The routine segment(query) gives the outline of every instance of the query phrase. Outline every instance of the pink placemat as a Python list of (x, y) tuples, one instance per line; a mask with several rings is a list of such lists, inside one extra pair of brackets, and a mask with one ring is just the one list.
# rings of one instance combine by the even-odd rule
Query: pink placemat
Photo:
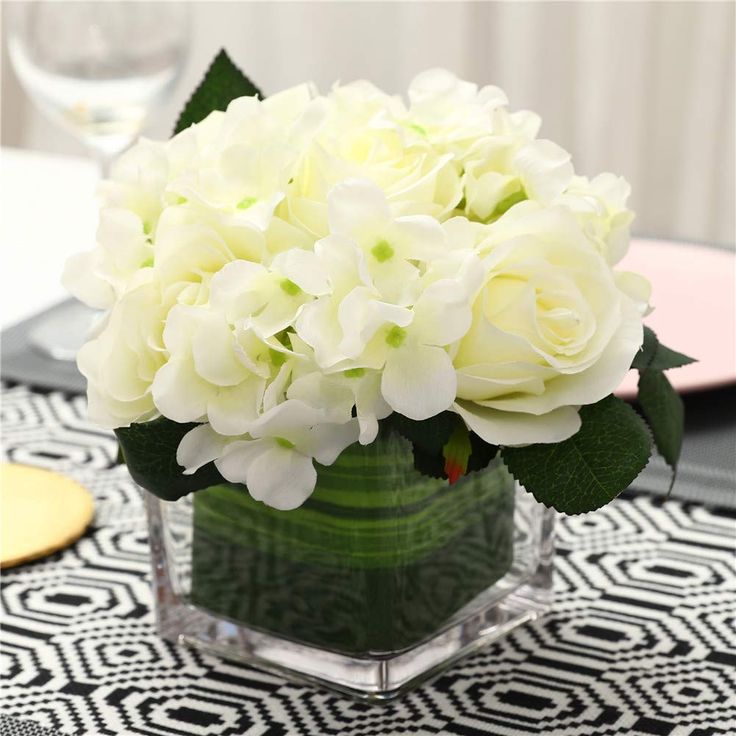
[[(641, 273), (652, 282), (652, 302), (654, 311), (644, 319), (665, 345), (698, 359), (696, 363), (669, 371), (667, 376), (680, 393), (728, 385), (736, 382), (736, 252), (707, 246), (657, 240), (633, 239), (627, 255), (616, 268)], [(624, 398), (636, 395), (638, 373), (631, 370), (616, 393)]]

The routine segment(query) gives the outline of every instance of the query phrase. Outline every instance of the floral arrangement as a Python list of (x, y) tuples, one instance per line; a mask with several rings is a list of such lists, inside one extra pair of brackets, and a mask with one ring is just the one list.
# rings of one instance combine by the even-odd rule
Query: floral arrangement
[[(380, 431), (397, 431), (411, 441), (418, 470), (450, 481), (487, 465), (498, 452), (515, 477), (539, 500), (569, 514), (588, 511), (610, 501), (633, 480), (649, 460), (651, 440), (674, 469), (682, 434), (682, 405), (662, 371), (691, 360), (660, 345), (642, 321), (649, 308), (650, 288), (644, 277), (615, 269), (627, 249), (632, 212), (625, 206), (630, 188), (623, 179), (607, 173), (590, 179), (575, 174), (570, 155), (555, 143), (537, 137), (541, 119), (529, 111), (508, 112), (506, 95), (496, 87), (479, 87), (438, 69), (420, 74), (409, 87), (408, 103), (365, 82), (336, 85), (324, 96), (307, 83), (265, 98), (222, 52), (186, 107), (169, 142), (141, 141), (118, 160), (101, 188), (102, 207), (96, 249), (70, 259), (64, 281), (77, 298), (108, 313), (77, 357), (87, 381), (90, 416), (103, 427), (114, 428), (133, 478), (153, 493), (169, 500), (224, 480), (244, 485), (253, 497), (281, 510), (299, 507), (314, 489), (320, 466), (331, 465), (348, 445), (373, 443)], [(611, 395), (632, 366), (640, 370), (639, 412)]]

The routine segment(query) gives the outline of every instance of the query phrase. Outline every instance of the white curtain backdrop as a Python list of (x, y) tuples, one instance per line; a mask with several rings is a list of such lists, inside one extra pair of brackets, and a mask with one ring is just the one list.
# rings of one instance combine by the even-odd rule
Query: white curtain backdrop
[[(431, 66), (443, 66), (479, 83), (495, 83), (506, 90), (513, 108), (533, 108), (543, 116), (542, 134), (571, 150), (578, 172), (594, 174), (607, 169), (623, 175), (632, 182), (637, 234), (733, 244), (735, 227), (734, 152), (734, 50), (735, 6), (734, 2), (408, 2), (192, 3), (193, 27), (192, 51), (185, 72), (172, 100), (154, 114), (147, 135), (165, 137), (185, 98), (219, 47), (223, 46), (266, 93), (312, 78), (324, 90), (336, 79), (367, 78), (391, 91), (402, 91), (416, 72)], [(23, 96), (8, 64), (3, 64), (2, 144), (63, 152), (81, 151), (80, 146), (41, 117)]]

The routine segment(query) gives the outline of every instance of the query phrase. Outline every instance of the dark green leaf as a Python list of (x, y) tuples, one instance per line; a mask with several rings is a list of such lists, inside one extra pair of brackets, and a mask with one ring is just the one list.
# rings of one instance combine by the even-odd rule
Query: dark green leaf
[(632, 367), (641, 371), (651, 369), (660, 371), (683, 366), (696, 361), (695, 359), (670, 349), (660, 343), (655, 333), (652, 329), (644, 325), (644, 338), (642, 347), (633, 360)]
[(644, 415), (650, 427), (658, 451), (674, 471), (680, 456), (684, 426), (684, 409), (683, 402), (662, 371), (650, 369), (640, 372), (638, 400)]
[(171, 501), (175, 500), (191, 492), (220, 483), (225, 482), (213, 463), (209, 463), (191, 475), (183, 475), (183, 468), (176, 462), (176, 452), (183, 435), (198, 425), (193, 423), (180, 424), (162, 417), (152, 421), (116, 429), (115, 433), (125, 458), (130, 473), (136, 483), (160, 498)]
[(460, 420), (457, 414), (446, 411), (429, 419), (421, 421), (412, 420), (394, 412), (388, 419), (392, 427), (413, 444), (428, 453), (436, 453), (442, 456), (442, 449), (449, 439), (453, 431)]
[(224, 50), (221, 50), (212, 63), (200, 84), (188, 101), (178, 119), (174, 132), (175, 134), (202, 120), (213, 111), (218, 110), (224, 111), (232, 100), (240, 97), (257, 95), (262, 98), (262, 93), (240, 70), (232, 61)]
[(445, 473), (452, 485), (462, 476), (466, 474), (469, 460), (472, 450), (468, 427), (461, 421), (456, 423), (455, 427), (442, 451), (445, 461), (444, 465)]
[(470, 439), (472, 451), (468, 463), (468, 472), (476, 471), (484, 469), (498, 453), (498, 446), (488, 444), (473, 432), (470, 432)]
[(695, 362), (697, 360), (686, 355), (673, 350), (665, 346), (660, 343), (653, 359), (649, 366), (649, 370), (657, 370), (661, 371), (679, 367)]
[(542, 503), (564, 513), (575, 514), (594, 510), (611, 501), (631, 483), (646, 465), (650, 455), (650, 435), (642, 419), (632, 408), (619, 399), (610, 396), (595, 404), (581, 407), (582, 427), (577, 433), (565, 441), (553, 444), (536, 444), (525, 447), (502, 449), (502, 456), (508, 468), (518, 481)]
[(656, 353), (659, 343), (655, 333), (648, 326), (643, 326), (643, 342), (641, 347), (635, 356), (632, 363), (632, 368), (642, 370), (646, 369)]
[(444, 465), (445, 461), (441, 453), (423, 451), (418, 445), (413, 445), (414, 468), (424, 475), (434, 478), (446, 478)]

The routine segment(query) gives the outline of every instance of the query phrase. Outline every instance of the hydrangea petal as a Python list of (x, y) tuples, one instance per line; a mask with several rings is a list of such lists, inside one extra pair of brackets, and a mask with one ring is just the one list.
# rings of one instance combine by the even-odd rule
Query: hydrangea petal
[(390, 213), (385, 195), (381, 189), (368, 180), (349, 179), (333, 187), (328, 196), (328, 214), (331, 232), (349, 236), (355, 236), (380, 227), (390, 219)]
[(181, 440), (177, 449), (176, 462), (184, 468), (184, 475), (191, 475), (205, 465), (217, 459), (223, 452), (228, 442), (227, 438), (215, 432), (209, 424), (205, 423), (198, 426), (188, 432)]
[(316, 484), (317, 474), (311, 458), (297, 451), (282, 446), (272, 439), (235, 442), (228, 446), (222, 456), (216, 461), (216, 465), (223, 477), (232, 482), (244, 483), (253, 498), (279, 510), (290, 510), (298, 507), (311, 495)]
[(411, 419), (418, 420), (428, 419), (449, 408), (456, 396), (457, 381), (452, 362), (446, 351), (440, 348), (421, 345), (414, 345), (410, 347), (400, 347), (390, 351), (383, 374), (381, 386), (383, 397), (393, 410)]

